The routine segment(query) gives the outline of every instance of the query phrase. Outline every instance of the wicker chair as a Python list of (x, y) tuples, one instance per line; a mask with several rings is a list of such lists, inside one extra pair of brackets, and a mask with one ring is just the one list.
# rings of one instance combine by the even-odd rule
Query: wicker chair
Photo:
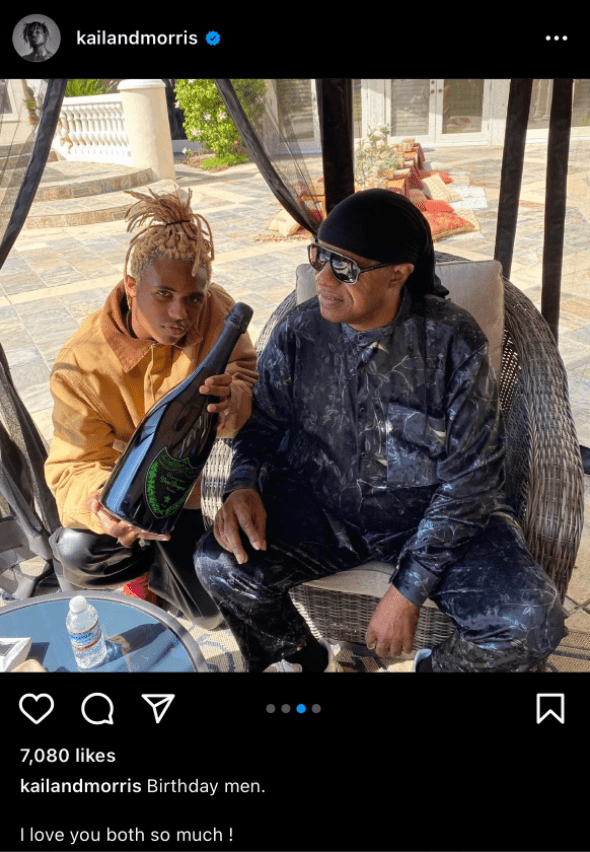
[[(495, 369), (500, 375), (500, 396), (507, 436), (506, 473), (507, 489), (532, 554), (555, 583), (563, 601), (566, 594), (582, 532), (584, 479), (580, 452), (569, 403), (565, 370), (549, 327), (529, 299), (501, 275), (501, 267), (495, 262), (473, 263), (439, 253), (436, 268), (455, 301), (471, 311), (489, 337)], [(355, 569), (296, 587), (290, 595), (315, 634), (365, 652), (364, 634), (377, 604), (387, 589), (391, 566), (372, 561)], [(210, 526), (220, 503), (231, 460), (231, 441), (217, 441), (204, 473), (202, 486), (204, 521)], [(433, 647), (452, 633), (454, 624), (429, 600), (422, 606), (414, 640), (414, 648)], [(301, 295), (300, 279), (296, 288), (278, 307), (262, 331), (256, 348), (261, 352), (276, 324), (311, 293)], [(457, 298), (446, 269), (466, 269), (473, 281), (470, 289)], [(490, 287), (481, 280), (482, 270), (498, 280), (496, 295), (490, 296)], [(298, 268), (299, 278), (306, 279), (305, 267)], [(491, 308), (490, 297), (497, 302)]]

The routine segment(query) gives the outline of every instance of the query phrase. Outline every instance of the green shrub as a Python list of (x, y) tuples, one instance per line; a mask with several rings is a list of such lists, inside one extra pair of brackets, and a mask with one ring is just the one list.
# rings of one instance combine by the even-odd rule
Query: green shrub
[(201, 168), (208, 170), (223, 166), (229, 166), (249, 162), (249, 158), (246, 154), (236, 154), (224, 155), (222, 156), (208, 157), (201, 162)]
[(88, 96), (108, 93), (108, 88), (101, 83), (99, 79), (69, 79), (66, 88), (65, 96), (69, 97)]
[[(176, 79), (176, 93), (178, 105), (184, 112), (184, 127), (188, 139), (199, 141), (207, 151), (211, 151), (219, 156), (227, 156), (245, 153), (243, 141), (220, 96), (213, 79)], [(257, 79), (232, 80), (233, 86), (250, 121), (255, 124), (263, 113), (263, 96), (266, 90), (265, 80)], [(239, 162), (248, 161), (243, 159)]]

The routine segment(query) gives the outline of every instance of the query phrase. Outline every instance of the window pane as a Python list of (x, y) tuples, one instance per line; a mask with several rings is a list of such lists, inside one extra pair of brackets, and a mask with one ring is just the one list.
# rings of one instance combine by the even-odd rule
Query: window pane
[(428, 134), (430, 87), (430, 80), (406, 79), (391, 79), (391, 135), (401, 137), (409, 135), (415, 136)]
[(468, 79), (446, 79), (444, 84), (443, 107), (443, 133), (466, 133), (481, 132), (482, 126), (482, 115), (484, 80)]
[(284, 122), (288, 118), (299, 141), (313, 140), (314, 136), (313, 129), (313, 117), (310, 79), (276, 79), (279, 114), (279, 122), (282, 132), (285, 132)]

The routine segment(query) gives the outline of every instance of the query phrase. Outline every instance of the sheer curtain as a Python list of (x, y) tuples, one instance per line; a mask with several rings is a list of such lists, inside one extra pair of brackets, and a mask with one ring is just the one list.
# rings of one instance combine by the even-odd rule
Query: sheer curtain
[[(2, 107), (0, 115), (0, 269), (4, 263), (22, 228), (34, 198), (49, 155), (52, 140), (56, 129), (67, 80), (54, 78), (34, 92), (25, 80), (3, 80), (0, 92)], [(44, 442), (14, 387), (6, 357), (0, 341), (0, 517), (15, 517), (26, 534), (32, 550), (47, 559), (52, 557), (47, 542), (47, 533), (53, 531), (59, 524), (54, 498), (46, 485), (43, 471), (46, 449)], [(33, 81), (37, 86), (45, 81)]]
[(254, 124), (247, 118), (246, 111), (251, 114), (249, 99), (253, 95), (247, 90), (237, 95), (230, 79), (216, 79), (217, 88), (248, 149), (250, 155), (264, 176), (276, 197), (295, 220), (311, 233), (315, 233), (322, 218), (339, 201), (354, 191), (352, 99), (352, 79), (313, 80), (268, 80), (261, 117)]

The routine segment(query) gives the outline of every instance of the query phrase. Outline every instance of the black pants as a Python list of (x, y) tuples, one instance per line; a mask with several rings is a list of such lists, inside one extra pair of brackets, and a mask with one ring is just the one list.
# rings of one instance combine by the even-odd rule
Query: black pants
[(181, 514), (169, 541), (136, 542), (129, 548), (124, 547), (112, 536), (100, 535), (90, 531), (59, 528), (50, 539), (56, 557), (64, 568), (60, 580), (83, 589), (97, 589), (124, 584), (148, 572), (150, 589), (177, 608), (195, 624), (206, 629), (213, 629), (223, 620), (215, 604), (196, 577), (193, 558), (197, 544), (204, 531), (201, 511), (185, 510)]
[[(287, 593), (295, 585), (355, 567), (371, 559), (389, 561), (386, 551), (380, 548), (378, 537), (372, 536), (370, 548), (360, 535), (327, 517), (308, 491), (289, 478), (268, 486), (262, 499), (267, 512), (267, 551), (255, 551), (245, 542), (249, 561), (239, 566), (233, 555), (220, 548), (211, 532), (201, 542), (195, 559), (199, 579), (217, 604), (238, 643), (249, 671), (261, 671), (314, 638)], [(462, 672), (477, 671), (528, 671), (544, 661), (567, 633), (564, 623), (566, 614), (553, 583), (528, 553), (521, 530), (511, 518), (493, 518), (485, 532), (473, 539), (465, 556), (448, 569), (429, 597), (453, 620), (457, 631), (433, 650), (434, 671)], [(397, 560), (395, 554), (391, 557), (393, 574)]]

